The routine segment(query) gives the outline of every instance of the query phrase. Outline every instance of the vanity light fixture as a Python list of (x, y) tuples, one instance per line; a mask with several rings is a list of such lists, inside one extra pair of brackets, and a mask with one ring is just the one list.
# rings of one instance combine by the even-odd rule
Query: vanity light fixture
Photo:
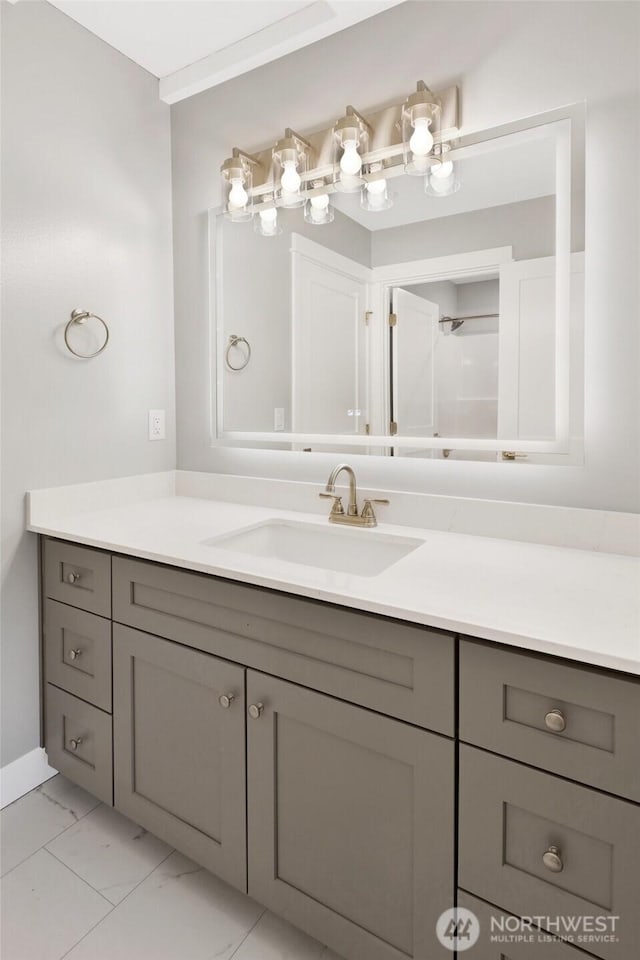
[[(445, 197), (459, 188), (454, 174), (451, 180), (448, 163), (440, 159), (441, 145), (454, 142), (459, 133), (459, 95), (456, 85), (434, 93), (420, 80), (415, 92), (405, 100), (379, 109), (366, 118), (352, 106), (347, 106), (345, 114), (330, 127), (315, 131), (304, 138), (288, 127), (276, 144), (251, 155), (237, 148), (221, 167), (223, 186), (223, 211), (228, 220), (249, 221), (257, 214), (254, 229), (263, 236), (277, 236), (281, 232), (278, 222), (280, 208), (304, 207), (304, 220), (314, 225), (329, 223), (335, 218), (330, 194), (337, 192), (359, 194), (361, 208), (374, 212), (388, 209), (392, 204), (388, 181), (403, 171), (424, 177), (426, 192)], [(438, 167), (432, 177), (431, 170), (437, 163)]]
[(256, 159), (238, 148), (234, 147), (230, 158), (224, 161), (220, 169), (222, 178), (224, 215), (230, 220), (238, 222), (251, 220), (253, 216), (253, 198), (252, 194), (253, 176), (252, 169), (259, 164)]
[(370, 165), (369, 170), (371, 177), (363, 184), (361, 195), (361, 207), (366, 210), (372, 212), (379, 212), (390, 208), (393, 204), (393, 199), (389, 193), (388, 182), (384, 175), (383, 166), (381, 162)]
[[(257, 234), (267, 237), (274, 237), (280, 235), (283, 231), (278, 222), (278, 209), (274, 206), (268, 206), (259, 210), (258, 215), (254, 220), (254, 229)], [(265, 200), (273, 200), (273, 197), (266, 197)]]
[[(304, 218), (305, 222), (314, 225), (323, 225), (334, 221), (334, 211), (328, 192), (314, 192), (305, 202)], [(324, 180), (318, 180), (313, 183), (314, 189), (324, 187)]]
[(288, 127), (285, 131), (285, 137), (276, 143), (272, 153), (274, 190), (276, 204), (284, 207), (291, 208), (302, 206), (305, 201), (302, 191), (303, 179), (307, 171), (312, 150), (311, 144)]
[(346, 109), (345, 116), (336, 122), (333, 128), (333, 181), (336, 190), (346, 193), (354, 193), (360, 191), (364, 183), (361, 173), (362, 169), (362, 157), (367, 152), (372, 129), (368, 122), (353, 106), (349, 105)]
[(451, 147), (445, 143), (436, 145), (433, 155), (436, 160), (430, 167), (425, 180), (425, 191), (429, 196), (442, 197), (450, 196), (460, 190), (460, 182), (456, 179), (455, 164), (446, 157)]
[(441, 114), (441, 104), (439, 99), (427, 86), (423, 81), (418, 81), (416, 92), (405, 101), (402, 108), (402, 132), (405, 173), (412, 175), (424, 176), (429, 168), (429, 158), (434, 146), (433, 130)]

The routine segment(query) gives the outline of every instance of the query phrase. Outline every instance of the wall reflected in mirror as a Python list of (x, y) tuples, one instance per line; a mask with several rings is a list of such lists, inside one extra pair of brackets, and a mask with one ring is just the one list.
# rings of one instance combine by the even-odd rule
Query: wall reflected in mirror
[[(258, 234), (251, 223), (237, 225), (217, 215), (212, 222), (214, 288), (216, 296), (218, 435), (250, 446), (264, 439), (288, 449), (338, 450), (415, 457), (490, 460), (500, 458), (499, 441), (555, 441), (557, 433), (557, 378), (556, 269), (558, 143), (553, 123), (530, 134), (502, 137), (472, 146), (456, 156), (455, 173), (461, 188), (448, 197), (427, 194), (423, 177), (391, 176), (386, 184), (392, 206), (373, 212), (362, 207), (359, 194), (332, 194), (333, 222), (321, 225), (305, 222), (299, 210), (279, 209), (272, 236)], [(488, 449), (457, 449), (455, 439), (486, 440)], [(403, 437), (396, 448), (366, 438)], [(424, 441), (442, 437), (448, 444), (425, 449)]]

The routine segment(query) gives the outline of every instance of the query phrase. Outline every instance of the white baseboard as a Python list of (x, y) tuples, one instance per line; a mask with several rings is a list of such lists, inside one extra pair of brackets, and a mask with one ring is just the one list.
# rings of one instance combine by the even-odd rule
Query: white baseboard
[(0, 809), (6, 806), (57, 774), (56, 770), (48, 765), (45, 751), (40, 746), (0, 769)]

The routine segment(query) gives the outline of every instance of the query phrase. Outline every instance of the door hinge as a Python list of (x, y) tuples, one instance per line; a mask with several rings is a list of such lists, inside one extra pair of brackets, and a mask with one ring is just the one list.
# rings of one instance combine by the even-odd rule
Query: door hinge
[(513, 461), (517, 459), (527, 459), (529, 455), (513, 451), (502, 451), (501, 456), (502, 460), (507, 461)]
[(364, 431), (366, 435), (370, 435), (370, 424), (368, 423), (366, 423), (364, 429)]
[(389, 314), (389, 325), (390, 327), (394, 327), (396, 326), (398, 321), (397, 314), (393, 312)]
[(391, 421), (389, 425), (389, 431), (391, 436), (393, 436), (397, 435), (398, 431), (398, 425), (396, 421)]
[(368, 325), (373, 315), (373, 311), (369, 310), (367, 311), (366, 311), (364, 315), (365, 325)]

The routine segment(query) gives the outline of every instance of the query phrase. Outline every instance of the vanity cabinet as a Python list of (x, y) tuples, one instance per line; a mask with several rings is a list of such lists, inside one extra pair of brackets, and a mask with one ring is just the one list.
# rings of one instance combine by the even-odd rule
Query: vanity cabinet
[[(350, 960), (445, 960), (450, 954), (433, 939), (436, 918), (453, 902), (455, 810), (455, 639), (447, 633), (206, 576), (45, 539), (43, 584), (44, 600), (47, 700), (72, 704), (84, 720), (99, 718), (109, 741), (101, 753), (110, 780), (100, 795), (119, 811)], [(45, 742), (51, 760), (71, 778), (93, 789), (77, 756), (60, 766), (58, 714), (47, 710)], [(78, 678), (77, 663), (101, 665), (98, 678)], [(112, 610), (112, 621), (88, 612), (88, 606)], [(70, 647), (77, 649), (72, 667), (65, 663)], [(108, 673), (97, 653), (107, 651)]]
[(245, 730), (244, 707), (245, 668), (115, 623), (113, 643), (114, 683), (114, 779), (116, 808), (233, 885), (246, 892)]
[[(42, 580), (45, 744), (52, 767), (349, 960), (444, 960), (453, 954), (435, 936), (436, 920), (456, 902), (475, 911), (482, 935), (467, 955), (478, 960), (630, 960), (640, 955), (640, 923), (635, 909), (640, 882), (640, 682), (632, 678), (350, 609), (44, 538)], [(563, 917), (617, 918), (616, 939), (566, 943), (534, 933)], [(533, 918), (529, 940), (490, 941), (492, 918)]]

